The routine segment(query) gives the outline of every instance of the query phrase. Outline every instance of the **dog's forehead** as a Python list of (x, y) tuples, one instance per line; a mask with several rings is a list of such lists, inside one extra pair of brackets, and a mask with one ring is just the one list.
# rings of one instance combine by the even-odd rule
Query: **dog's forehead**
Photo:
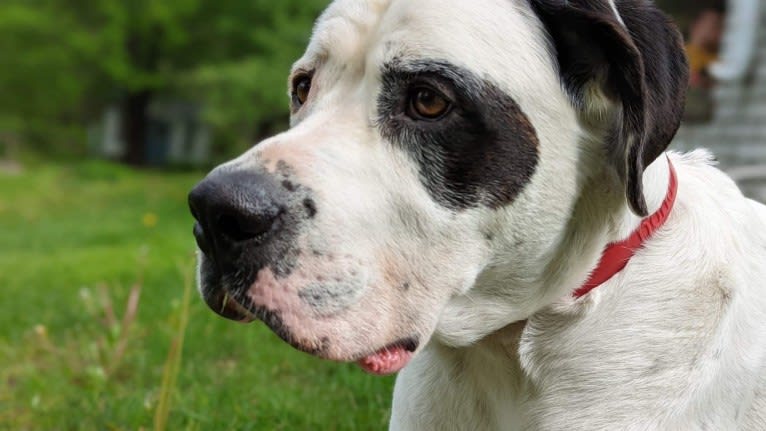
[(506, 67), (515, 64), (547, 66), (550, 62), (549, 50), (542, 28), (526, 2), (513, 0), (420, 0), (336, 0), (319, 20), (304, 61), (319, 62), (329, 59), (346, 67), (360, 67), (379, 66), (395, 58), (400, 60), (430, 58), (436, 58), (464, 65), (470, 65), (472, 70), (491, 76), (507, 75)]
[(317, 20), (304, 60), (321, 61), (331, 56), (340, 60), (351, 58), (367, 46), (369, 37), (374, 28), (388, 9), (392, 0), (334, 0)]

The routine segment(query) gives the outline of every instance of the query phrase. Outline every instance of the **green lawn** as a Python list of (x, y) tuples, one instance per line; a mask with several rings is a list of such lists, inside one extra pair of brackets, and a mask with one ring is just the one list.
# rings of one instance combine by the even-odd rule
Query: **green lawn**
[[(193, 272), (192, 220), (186, 209), (186, 193), (203, 174), (148, 173), (100, 162), (61, 165), (41, 164), (27, 166), (23, 175), (11, 176), (0, 173), (0, 413), (0, 430), (154, 430), (157, 407), (169, 393), (168, 430), (374, 430), (386, 428), (392, 379), (367, 376), (354, 366), (326, 363), (290, 349), (261, 324), (242, 326), (216, 317), (193, 292), (189, 308), (184, 306), (184, 278)], [(177, 381), (164, 384), (172, 391), (163, 391), (163, 378), (173, 377), (164, 367), (173, 345), (179, 343), (184, 316), (188, 318)], [(128, 306), (130, 294), (141, 294), (134, 310)]]

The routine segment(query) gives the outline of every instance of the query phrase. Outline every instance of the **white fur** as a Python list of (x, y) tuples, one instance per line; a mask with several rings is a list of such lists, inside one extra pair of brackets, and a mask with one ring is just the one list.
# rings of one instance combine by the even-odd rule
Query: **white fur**
[(622, 18), (619, 13), (618, 9), (615, 2), (617, 0), (608, 0), (611, 8), (613, 11), (619, 22), (624, 26), (625, 26), (624, 22)]
[[(266, 291), (293, 330), (306, 339), (326, 334), (334, 343), (328, 358), (343, 359), (384, 346), (405, 334), (416, 333), (425, 343), (398, 378), (393, 403), (391, 430), (766, 430), (766, 207), (744, 199), (732, 181), (711, 165), (708, 153), (670, 154), (680, 182), (677, 203), (667, 223), (630, 262), (626, 269), (584, 298), (575, 301), (570, 294), (587, 280), (606, 244), (625, 238), (641, 222), (627, 207), (621, 183), (605, 165), (601, 120), (612, 108), (606, 104), (591, 110), (597, 118), (579, 118), (559, 83), (554, 58), (538, 19), (523, 0), (336, 0), (321, 17), (305, 56), (295, 64), (295, 70), (316, 70), (309, 100), (293, 117), (291, 130), (262, 143), (226, 168), (286, 162), (295, 168), (295, 177), (314, 191), (320, 208), (314, 228), (301, 236), (300, 243), (337, 257), (327, 260), (302, 258), (300, 271), (286, 281), (273, 281)], [(447, 60), (490, 80), (513, 97), (534, 126), (539, 139), (539, 162), (533, 179), (512, 204), (497, 210), (478, 208), (455, 213), (438, 205), (422, 187), (414, 160), (393, 148), (374, 129), (381, 66), (394, 58)], [(314, 316), (294, 296), (314, 273), (346, 278), (354, 268), (367, 286), (327, 315)], [(644, 189), (651, 212), (664, 200), (668, 179), (667, 160), (661, 156), (644, 174)], [(414, 286), (404, 293), (395, 287), (405, 279)], [(257, 303), (264, 288), (254, 285), (251, 295)]]
[[(732, 181), (710, 165), (708, 153), (697, 152), (686, 155), (671, 154), (680, 181), (678, 202), (666, 227), (660, 231), (620, 274), (578, 302), (565, 298), (531, 315), (526, 323), (513, 324), (467, 348), (454, 349), (434, 343), (400, 374), (395, 395), (392, 430), (581, 430), (762, 430), (766, 425), (766, 398), (763, 393), (766, 352), (766, 298), (764, 290), (766, 249), (766, 207), (743, 198)], [(648, 193), (656, 199), (666, 191), (666, 182), (655, 181), (650, 170), (645, 181)]]

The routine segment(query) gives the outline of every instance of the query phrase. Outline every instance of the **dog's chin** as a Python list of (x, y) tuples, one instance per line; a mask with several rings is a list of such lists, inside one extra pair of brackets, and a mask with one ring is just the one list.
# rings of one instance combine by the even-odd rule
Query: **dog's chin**
[(263, 311), (248, 298), (241, 294), (236, 294), (240, 289), (227, 285), (216, 271), (202, 271), (200, 275), (200, 289), (204, 300), (211, 310), (224, 318), (245, 324), (261, 320), (277, 335), (294, 348), (324, 360), (346, 363), (356, 363), (361, 369), (370, 374), (382, 376), (394, 374), (402, 370), (411, 361), (419, 347), (419, 341), (417, 337), (412, 336), (399, 339), (381, 347), (373, 347), (360, 353), (338, 356), (330, 353), (320, 345), (316, 345), (298, 342), (291, 335), (273, 316)]

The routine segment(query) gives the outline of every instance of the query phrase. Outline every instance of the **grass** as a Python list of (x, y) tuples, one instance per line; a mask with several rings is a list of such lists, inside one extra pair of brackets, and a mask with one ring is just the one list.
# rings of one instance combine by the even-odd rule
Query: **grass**
[(365, 375), (354, 366), (326, 363), (291, 349), (262, 325), (238, 325), (215, 316), (196, 296), (188, 279), (193, 272), (192, 222), (186, 208), (186, 193), (203, 174), (139, 172), (102, 162), (86, 162), (64, 165), (34, 163), (18, 176), (0, 176), (0, 430), (363, 430), (386, 429), (392, 380)]

